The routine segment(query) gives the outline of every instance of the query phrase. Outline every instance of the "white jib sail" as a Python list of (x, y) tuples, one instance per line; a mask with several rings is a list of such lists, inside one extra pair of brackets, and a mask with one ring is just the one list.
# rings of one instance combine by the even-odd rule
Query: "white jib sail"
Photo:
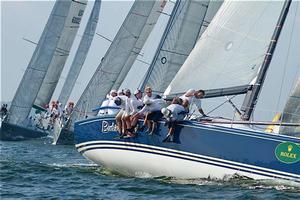
[(71, 117), (71, 130), (73, 130), (73, 126), (75, 121), (81, 119), (85, 117), (87, 113), (92, 111), (92, 109), (99, 105), (99, 103), (103, 101), (106, 95), (111, 89), (113, 85), (118, 77), (124, 65), (128, 59), (131, 53), (134, 49), (136, 43), (146, 23), (154, 5), (155, 5), (155, 1), (150, 1), (136, 0), (133, 5), (125, 19), (113, 41), (89, 83), (81, 96), (76, 104), (75, 108)]
[(35, 100), (53, 56), (55, 51), (65, 24), (66, 15), (69, 11), (70, 7), (72, 1), (56, 1), (50, 16), (31, 59), (25, 72), (18, 88), (12, 102), (9, 112), (9, 118), (8, 123), (15, 124), (21, 124), (28, 116), (31, 110), (33, 104)]
[(183, 93), (191, 88), (211, 89), (216, 88), (224, 88), (249, 84), (256, 76), (259, 69), (262, 63), (277, 21), (283, 6), (284, 1), (225, 1), (212, 21), (210, 25), (203, 34), (182, 67), (177, 74), (165, 92), (167, 94)]
[[(284, 109), (282, 117), (282, 122), (295, 123), (299, 123), (300, 125), (300, 76), (299, 78), (294, 89), (291, 94), (284, 108)], [(293, 136), (300, 136), (300, 126), (296, 127), (281, 126), (279, 133), (285, 134)]]
[(142, 32), (136, 43), (134, 48), (131, 53), (129, 58), (128, 59), (116, 81), (112, 88), (115, 89), (119, 89), (120, 85), (121, 85), (132, 66), (144, 45), (153, 28), (157, 22), (158, 19), (165, 6), (166, 2), (166, 0), (161, 0), (163, 1), (156, 1), (155, 5), (153, 7), (152, 11), (151, 11), (145, 26), (144, 27)]
[(96, 0), (95, 2), (91, 13), (83, 35), (72, 63), (66, 79), (62, 88), (60, 95), (58, 99), (60, 103), (62, 103), (63, 108), (65, 106), (70, 96), (75, 84), (88, 53), (95, 34), (96, 29), (98, 22), (101, 5), (101, 0)]
[(43, 107), (50, 102), (52, 96), (54, 92), (58, 82), (64, 66), (68, 57), (73, 43), (79, 27), (87, 2), (87, 0), (79, 0), (75, 1), (72, 1), (65, 23), (63, 31), (61, 35), (60, 34), (60, 39), (50, 65), (47, 72), (34, 104), (38, 106)]
[[(168, 24), (167, 28), (158, 49), (157, 54), (152, 62), (150, 66), (150, 70), (147, 76), (145, 81), (146, 85), (151, 86), (154, 91), (160, 92), (164, 92), (190, 53), (198, 39), (200, 30), (204, 22), (205, 17), (207, 13), (208, 7), (211, 1), (205, 1), (188, 0), (184, 1), (178, 1), (179, 4), (172, 14), (173, 18)], [(217, 10), (215, 10), (215, 14)]]

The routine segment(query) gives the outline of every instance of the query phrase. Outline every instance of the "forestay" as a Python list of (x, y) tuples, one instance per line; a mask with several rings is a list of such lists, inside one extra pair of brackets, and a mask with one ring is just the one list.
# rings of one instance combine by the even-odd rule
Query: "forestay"
[(135, 46), (136, 43), (141, 33), (156, 2), (154, 1), (135, 1), (133, 5), (125, 19), (113, 41), (106, 53), (97, 69), (77, 103), (75, 108), (73, 114), (70, 119), (71, 126), (71, 130), (73, 130), (73, 125), (76, 120), (82, 119), (86, 116), (87, 112), (91, 112), (93, 108), (103, 101), (106, 95), (111, 89), (113, 85), (118, 77), (122, 68), (128, 59)]
[(95, 2), (91, 13), (83, 35), (79, 45), (73, 61), (63, 86), (62, 90), (58, 99), (60, 103), (64, 106), (67, 102), (70, 96), (75, 84), (88, 53), (93, 39), (95, 34), (96, 29), (99, 17), (100, 10), (101, 4), (101, 0), (96, 0)]
[(28, 116), (30, 112), (37, 95), (42, 83), (55, 51), (65, 24), (65, 21), (71, 5), (72, 1), (56, 1), (53, 9), (38, 43), (31, 59), (25, 72), (18, 88), (14, 97), (9, 111), (10, 115), (9, 118), (8, 123), (15, 124), (21, 124)]
[(215, 17), (198, 42), (188, 58), (165, 92), (167, 94), (182, 93), (191, 88), (211, 89), (233, 87), (243, 85), (248, 85), (255, 78), (262, 63), (273, 33), (284, 2), (278, 1), (268, 1), (256, 2), (248, 1), (244, 2), (234, 1), (225, 1), (222, 5)]
[(177, 1), (166, 29), (155, 56), (150, 66), (143, 84), (142, 87), (143, 88), (147, 85), (152, 87), (153, 90), (157, 92), (163, 92), (167, 87), (178, 71), (190, 53), (196, 42), (198, 38), (199, 32), (204, 21), (205, 16), (207, 12), (209, 1), (200, 1), (189, 0), (185, 1)]
[(152, 11), (151, 11), (145, 26), (144, 27), (142, 32), (135, 45), (135, 46), (131, 52), (129, 57), (127, 61), (119, 75), (115, 83), (112, 88), (115, 89), (119, 89), (120, 85), (121, 85), (132, 66), (144, 45), (149, 35), (153, 29), (153, 28), (157, 22), (158, 19), (165, 6), (166, 2), (166, 0), (162, 0), (164, 1), (156, 1), (155, 5), (153, 7)]
[(47, 72), (34, 104), (38, 106), (43, 107), (50, 102), (52, 96), (58, 82), (64, 66), (69, 55), (70, 50), (74, 41), (76, 35), (86, 6), (87, 0), (78, 0), (71, 2), (71, 6), (68, 13), (62, 34), (60, 35), (60, 39), (50, 65)]
[[(297, 123), (299, 123), (300, 125), (300, 78), (299, 78), (296, 85), (289, 98), (284, 108), (282, 118), (282, 122)], [(294, 127), (282, 126), (280, 129), (280, 133), (293, 136), (297, 136), (300, 137), (300, 126), (296, 127)]]

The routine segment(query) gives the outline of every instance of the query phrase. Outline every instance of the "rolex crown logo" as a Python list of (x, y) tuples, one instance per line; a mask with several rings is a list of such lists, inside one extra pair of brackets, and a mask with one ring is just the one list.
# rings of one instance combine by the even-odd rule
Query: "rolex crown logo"
[(291, 152), (293, 148), (292, 144), (291, 146), (290, 144), (288, 147), (288, 152)]

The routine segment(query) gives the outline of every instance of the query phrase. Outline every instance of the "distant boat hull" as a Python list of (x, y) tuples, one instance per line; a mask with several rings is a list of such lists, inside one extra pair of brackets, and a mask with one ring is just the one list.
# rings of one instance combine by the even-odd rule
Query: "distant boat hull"
[(255, 179), (277, 179), (285, 181), (291, 181), (300, 184), (300, 161), (288, 164), (281, 161), (277, 158), (276, 153), (278, 146), (283, 145), (287, 142), (294, 144), (299, 147), (300, 139), (286, 136), (266, 134), (261, 132), (201, 124), (197, 122), (186, 121), (179, 124), (175, 133), (174, 142), (162, 142), (167, 133), (167, 127), (164, 126), (164, 122), (160, 122), (158, 128), (159, 135), (154, 135), (150, 136), (142, 132), (136, 138), (119, 139), (116, 130), (114, 118), (110, 117), (100, 117), (81, 121), (75, 123), (75, 142), (77, 150), (87, 158), (100, 165), (102, 165), (127, 175), (136, 176), (142, 175), (159, 176), (167, 176), (190, 179), (193, 178), (222, 178), (236, 174)]
[(0, 136), (0, 140), (9, 141), (16, 141), (32, 139), (44, 137), (48, 135), (49, 134), (47, 131), (43, 131), (38, 129), (33, 129), (20, 126), (7, 123), (8, 122), (2, 122)]

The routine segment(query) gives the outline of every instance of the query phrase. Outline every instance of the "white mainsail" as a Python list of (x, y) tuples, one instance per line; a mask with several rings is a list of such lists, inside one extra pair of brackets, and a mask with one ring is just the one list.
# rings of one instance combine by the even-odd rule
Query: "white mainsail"
[[(297, 123), (299, 123), (300, 125), (300, 77), (299, 77), (295, 87), (290, 96), (284, 108), (282, 118), (282, 122)], [(287, 126), (282, 126), (279, 132), (283, 134), (285, 134), (293, 136), (300, 136), (300, 126), (289, 127)]]
[(83, 35), (72, 63), (66, 79), (65, 81), (59, 97), (58, 99), (61, 104), (62, 102), (62, 106), (66, 105), (67, 102), (70, 96), (75, 84), (88, 53), (95, 34), (100, 12), (101, 4), (101, 0), (95, 0), (95, 2), (91, 13)]
[(70, 8), (68, 13), (67, 11), (67, 16), (62, 34), (60, 35), (60, 39), (50, 65), (48, 69), (42, 85), (40, 89), (34, 104), (38, 106), (43, 107), (50, 102), (52, 96), (58, 82), (64, 66), (69, 55), (69, 53), (80, 25), (81, 19), (84, 13), (85, 8), (88, 0), (78, 0), (76, 1), (72, 1)]
[(131, 54), (134, 49), (135, 45), (141, 34), (150, 14), (153, 10), (153, 6), (161, 6), (157, 4), (156, 5), (156, 1), (146, 1), (139, 0), (135, 1), (126, 18), (101, 62), (93, 76), (77, 103), (72, 115), (70, 119), (71, 125), (71, 131), (73, 128), (74, 122), (85, 117), (87, 112), (91, 112), (92, 109), (96, 107), (99, 103), (103, 101), (106, 95), (111, 89), (116, 80), (121, 72), (122, 68), (127, 61)]
[(224, 1), (222, 0), (210, 0), (207, 10), (207, 11), (204, 18), (199, 34), (198, 38), (202, 37), (201, 36), (207, 28), (216, 14), (220, 7)]
[(28, 116), (30, 112), (37, 95), (45, 76), (55, 51), (65, 24), (65, 21), (67, 17), (66, 13), (68, 13), (72, 2), (71, 0), (67, 1), (56, 1), (50, 16), (31, 59), (21, 81), (11, 104), (9, 111), (9, 116), (8, 123), (13, 124), (21, 124)]
[(130, 56), (127, 61), (114, 84), (112, 88), (115, 89), (119, 89), (126, 76), (131, 68), (137, 57), (140, 53), (149, 35), (156, 23), (159, 17), (165, 6), (166, 2), (166, 0), (162, 0), (164, 1), (156, 1), (155, 5), (153, 7), (152, 11), (151, 11), (145, 26), (144, 27), (142, 32), (135, 45), (135, 46), (131, 52)]
[[(168, 24), (155, 56), (149, 68), (149, 70), (145, 78), (142, 88), (146, 85), (151, 86), (154, 91), (158, 92), (162, 92), (165, 90), (176, 74), (190, 53), (199, 37), (199, 33), (204, 23), (209, 23), (204, 21), (206, 16), (210, 1), (185, 0), (187, 1), (177, 1)], [(217, 10), (212, 10), (215, 12), (210, 14), (214, 15)]]
[(201, 88), (205, 90), (210, 89), (231, 87), (243, 85), (248, 85), (256, 77), (262, 63), (276, 25), (277, 21), (282, 9), (284, 2), (278, 1), (264, 1), (260, 2), (248, 1), (244, 2), (236, 1), (225, 1), (212, 21), (210, 25), (199, 40), (186, 61), (165, 92), (167, 94), (183, 93), (191, 88)]

